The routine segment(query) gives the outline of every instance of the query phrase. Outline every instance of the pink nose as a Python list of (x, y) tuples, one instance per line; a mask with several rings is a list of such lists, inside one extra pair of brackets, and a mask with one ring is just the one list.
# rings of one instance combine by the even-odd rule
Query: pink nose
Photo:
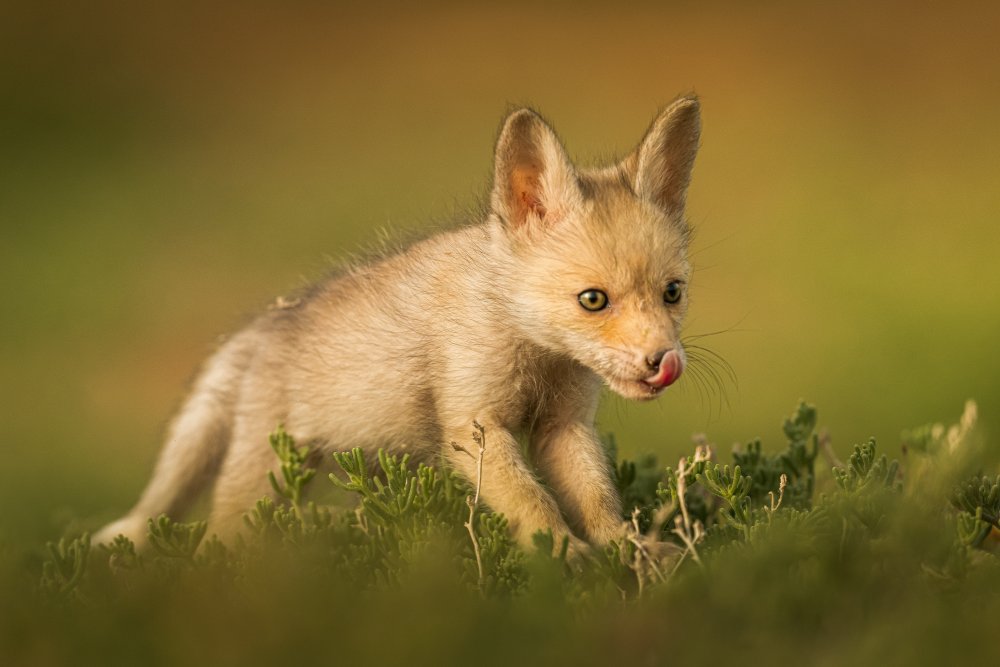
[(671, 385), (682, 375), (684, 363), (681, 354), (676, 350), (672, 349), (658, 354), (646, 360), (654, 372), (651, 376), (644, 378), (643, 382), (657, 389)]

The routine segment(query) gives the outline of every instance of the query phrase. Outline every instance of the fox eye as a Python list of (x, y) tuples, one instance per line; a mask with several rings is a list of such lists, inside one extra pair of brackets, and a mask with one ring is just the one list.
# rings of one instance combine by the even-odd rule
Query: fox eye
[(667, 286), (663, 295), (664, 301), (668, 304), (674, 304), (679, 301), (683, 293), (682, 286), (679, 281), (671, 281)]
[(594, 289), (590, 289), (583, 292), (578, 295), (579, 302), (583, 308), (589, 311), (598, 311), (604, 309), (608, 304), (608, 296), (602, 291)]

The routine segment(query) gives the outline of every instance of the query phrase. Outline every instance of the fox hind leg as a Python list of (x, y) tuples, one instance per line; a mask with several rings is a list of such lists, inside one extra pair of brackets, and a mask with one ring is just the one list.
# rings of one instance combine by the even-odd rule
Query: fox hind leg
[(254, 508), (255, 502), (265, 496), (275, 496), (267, 473), (275, 472), (280, 480), (279, 461), (267, 443), (269, 434), (273, 431), (278, 421), (271, 422), (256, 415), (238, 418), (233, 430), (232, 442), (219, 471), (212, 498), (212, 507), (209, 519), (209, 533), (215, 533), (225, 540), (233, 535), (242, 525), (242, 516)]
[(108, 543), (121, 533), (137, 544), (145, 544), (148, 519), (164, 513), (175, 519), (183, 515), (216, 477), (229, 446), (234, 410), (243, 376), (252, 349), (246, 335), (228, 341), (207, 363), (191, 394), (174, 420), (150, 481), (136, 504), (128, 514), (98, 531), (93, 538), (94, 543)]

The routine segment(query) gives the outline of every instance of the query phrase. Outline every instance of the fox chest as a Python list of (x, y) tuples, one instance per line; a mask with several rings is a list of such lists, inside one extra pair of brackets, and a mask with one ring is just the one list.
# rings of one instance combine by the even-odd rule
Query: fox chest
[(481, 394), (477, 411), (513, 432), (531, 430), (537, 423), (560, 415), (568, 411), (576, 411), (574, 403), (588, 400), (584, 397), (589, 391), (581, 392), (583, 378), (579, 370), (567, 364), (545, 360), (527, 359), (508, 367), (507, 371), (499, 381), (486, 383), (487, 390)]

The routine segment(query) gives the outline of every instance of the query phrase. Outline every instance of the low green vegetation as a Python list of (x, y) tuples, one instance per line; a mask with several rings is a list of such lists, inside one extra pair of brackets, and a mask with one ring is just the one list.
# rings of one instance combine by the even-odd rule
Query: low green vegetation
[[(837, 461), (826, 435), (817, 433), (817, 411), (804, 403), (784, 422), (785, 448), (768, 454), (758, 440), (736, 449), (725, 463), (710, 442), (699, 437), (692, 454), (665, 468), (651, 458), (617, 464), (618, 483), (626, 506), (621, 539), (584, 557), (568, 558), (566, 545), (549, 534), (536, 534), (534, 549), (524, 550), (509, 538), (505, 518), (478, 503), (476, 490), (449, 472), (381, 452), (373, 462), (357, 451), (337, 453), (331, 481), (357, 498), (352, 509), (320, 505), (303, 493), (314, 485), (328, 483), (309, 466), (309, 450), (280, 430), (270, 437), (282, 471), (271, 478), (277, 501), (264, 497), (245, 515), (245, 531), (231, 544), (207, 535), (204, 522), (178, 523), (165, 516), (150, 519), (147, 549), (120, 537), (109, 545), (91, 545), (87, 534), (50, 544), (34, 585), (10, 575), (18, 594), (4, 603), (3, 653), (18, 664), (78, 662), (103, 656), (108, 662), (262, 664), (324, 658), (336, 662), (509, 664), (513, 661), (666, 664), (677, 660), (775, 662), (794, 655), (807, 664), (849, 664), (891, 660), (899, 664), (939, 664), (961, 655), (981, 659), (997, 652), (989, 630), (1000, 609), (1000, 572), (994, 552), (1000, 512), (1000, 477), (977, 468), (981, 446), (974, 433), (975, 407), (972, 403), (954, 427), (928, 426), (905, 433), (901, 460), (891, 459), (871, 440), (856, 446), (846, 462)], [(470, 437), (481, 455), (490, 435), (478, 429)]]

